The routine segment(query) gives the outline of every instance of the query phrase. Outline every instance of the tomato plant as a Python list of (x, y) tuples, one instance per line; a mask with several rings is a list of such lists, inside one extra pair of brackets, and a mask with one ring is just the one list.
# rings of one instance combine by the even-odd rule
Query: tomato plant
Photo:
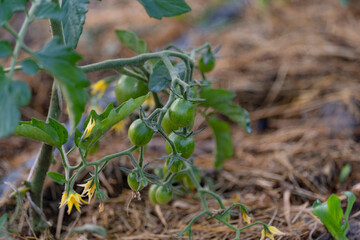
[[(137, 53), (135, 57), (111, 59), (86, 65), (79, 65), (82, 56), (76, 52), (77, 44), (82, 33), (88, 9), (89, 0), (56, 0), (1, 0), (0, 5), (0, 26), (11, 34), (15, 43), (14, 48), (8, 40), (0, 40), (0, 58), (11, 58), (9, 67), (0, 67), (0, 104), (2, 111), (0, 118), (0, 139), (13, 134), (42, 142), (41, 150), (34, 169), (25, 184), (29, 196), (18, 198), (19, 207), (29, 200), (32, 207), (31, 229), (42, 231), (50, 227), (42, 210), (42, 193), (46, 176), (65, 187), (60, 201), (60, 207), (67, 205), (69, 215), (74, 205), (79, 212), (81, 204), (90, 204), (92, 199), (99, 203), (99, 212), (104, 211), (106, 194), (102, 189), (99, 176), (110, 161), (121, 156), (126, 156), (133, 169), (119, 168), (128, 173), (127, 182), (135, 197), (140, 197), (140, 191), (149, 183), (153, 184), (149, 190), (149, 199), (156, 204), (166, 204), (172, 199), (174, 183), (182, 181), (187, 188), (196, 190), (204, 210), (192, 220), (178, 236), (186, 234), (191, 238), (191, 227), (195, 220), (204, 215), (215, 218), (236, 232), (236, 239), (239, 239), (240, 232), (249, 226), (239, 228), (228, 223), (228, 212), (234, 208), (239, 208), (242, 214), (248, 216), (245, 206), (237, 202), (226, 208), (219, 195), (201, 185), (201, 173), (196, 167), (191, 157), (195, 149), (194, 135), (201, 130), (192, 130), (196, 113), (200, 113), (213, 133), (215, 142), (214, 167), (220, 170), (226, 159), (234, 154), (229, 124), (216, 116), (221, 114), (250, 131), (248, 112), (232, 102), (236, 95), (231, 91), (215, 88), (205, 74), (215, 68), (215, 52), (209, 43), (186, 51), (176, 46), (170, 45), (157, 52), (151, 52), (144, 41), (134, 33), (126, 30), (116, 30), (115, 33), (122, 45)], [(25, 74), (35, 76), (41, 70), (53, 76), (53, 84), (47, 119), (43, 121), (34, 118), (30, 121), (21, 121), (19, 108), (27, 105), (31, 99), (30, 87), (23, 81), (15, 81), (17, 71), (21, 71)], [(88, 155), (97, 150), (102, 138), (115, 126), (130, 118), (135, 120), (128, 129), (128, 137), (132, 145), (127, 149), (89, 161)], [(184, 0), (165, 1), (139, 0), (150, 16), (158, 19), (180, 15), (192, 10)], [(147, 160), (143, 150), (154, 136), (165, 138), (167, 155), (161, 159), (167, 159), (163, 164), (163, 173), (158, 176), (149, 173)], [(39, 50), (30, 49), (24, 41), (29, 25), (40, 19), (49, 19), (52, 36)], [(85, 111), (87, 102), (96, 104), (115, 80), (116, 84), (114, 91), (117, 101), (107, 101), (107, 107), (98, 111)], [(20, 32), (12, 28), (10, 20), (13, 14), (21, 10), (25, 16)], [(105, 70), (121, 73), (104, 79), (92, 79), (92, 86), (86, 74)], [(59, 153), (64, 173), (49, 171), (55, 149)], [(78, 179), (84, 171), (90, 171), (90, 176), (84, 184), (78, 184), (84, 188), (81, 195), (74, 190)], [(207, 195), (216, 200), (223, 215), (215, 214), (209, 208)], [(76, 164), (70, 163), (68, 156), (75, 151), (80, 158), (80, 162)], [(68, 121), (65, 125), (58, 121), (63, 109), (67, 109)], [(145, 108), (150, 96), (155, 102), (154, 106)], [(9, 222), (6, 216), (0, 218), (0, 227)], [(261, 224), (266, 231), (273, 229), (260, 221), (252, 225)], [(21, 50), (27, 54), (27, 58), (19, 60)], [(194, 76), (196, 71), (200, 72), (201, 79)], [(65, 149), (65, 144), (72, 145), (71, 149)], [(62, 108), (62, 98), (67, 108)], [(14, 215), (13, 222), (18, 215)]]

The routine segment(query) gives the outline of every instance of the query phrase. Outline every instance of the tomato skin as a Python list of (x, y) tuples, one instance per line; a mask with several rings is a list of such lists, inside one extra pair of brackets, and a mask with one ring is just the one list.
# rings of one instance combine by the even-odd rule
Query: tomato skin
[(151, 185), (151, 186), (148, 193), (150, 201), (155, 204), (159, 204), (156, 199), (156, 193), (157, 189), (161, 186), (157, 185)]
[(148, 87), (146, 83), (135, 78), (124, 75), (123, 74), (117, 82), (115, 88), (115, 95), (117, 99), (117, 100), (120, 104), (130, 99), (131, 98), (136, 98), (144, 95), (148, 93), (149, 91)]
[(138, 182), (137, 179), (137, 175), (133, 172), (128, 175), (127, 180), (129, 187), (134, 191), (139, 191), (143, 189), (144, 188), (143, 184)]
[(155, 195), (157, 203), (161, 205), (164, 204), (168, 203), (172, 198), (172, 190), (167, 188), (166, 186), (158, 186), (160, 187), (156, 190), (156, 194)]
[[(197, 187), (195, 185), (189, 176), (187, 175), (189, 174), (185, 174), (183, 178), (183, 182), (184, 186), (185, 186), (190, 189), (193, 190)], [(196, 179), (199, 183), (201, 180), (201, 175), (198, 169), (199, 168), (193, 167), (192, 168), (192, 169), (194, 173)]]
[(176, 99), (171, 105), (169, 109), (169, 115), (171, 122), (179, 127), (185, 127), (189, 126), (192, 122), (195, 116), (196, 110), (194, 105), (189, 101), (182, 99)]
[(198, 67), (200, 71), (204, 73), (212, 71), (215, 66), (215, 59), (213, 55), (212, 54), (208, 54), (206, 55), (207, 61), (205, 64), (205, 56), (203, 55), (199, 58)]
[(128, 137), (132, 144), (136, 146), (143, 146), (147, 144), (152, 139), (154, 132), (152, 129), (147, 126), (143, 120), (139, 119), (136, 119), (130, 126), (128, 132)]
[(169, 114), (169, 111), (167, 111), (164, 116), (161, 123), (161, 126), (165, 132), (165, 133), (170, 134), (174, 129), (174, 131), (178, 130), (179, 127), (171, 121)]
[(180, 159), (176, 158), (173, 162), (170, 168), (170, 170), (169, 167), (168, 168), (170, 161), (171, 158), (168, 158), (164, 165), (164, 168), (168, 169), (172, 172), (172, 173), (176, 173), (183, 169), (183, 161)]
[[(191, 156), (195, 149), (195, 142), (193, 136), (186, 137), (181, 135), (178, 135), (174, 133), (169, 134), (169, 138), (174, 144), (178, 153), (181, 153), (181, 157), (185, 158), (189, 158)], [(168, 154), (171, 154), (172, 153), (172, 149), (170, 144), (167, 141), (166, 143), (166, 150)]]

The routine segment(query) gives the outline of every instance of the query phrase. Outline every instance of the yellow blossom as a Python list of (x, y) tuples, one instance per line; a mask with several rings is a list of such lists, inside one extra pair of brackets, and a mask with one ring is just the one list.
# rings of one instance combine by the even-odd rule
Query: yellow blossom
[(92, 119), (94, 118), (90, 118), (90, 119), (86, 128), (84, 132), (85, 136), (84, 136), (85, 138), (89, 137), (90, 134), (92, 130), (95, 125), (95, 120)]
[(88, 201), (90, 204), (91, 199), (95, 192), (96, 188), (95, 183), (94, 184), (92, 180), (88, 181), (87, 183), (83, 184), (79, 184), (78, 186), (84, 187), (83, 191), (81, 195), (83, 197), (87, 195), (89, 199)]
[(241, 210), (241, 212), (244, 222), (246, 222), (248, 224), (252, 223), (251, 222), (251, 217), (246, 213), (247, 212), (242, 209)]
[(83, 200), (79, 194), (73, 191), (71, 191), (69, 195), (68, 195), (66, 191), (65, 191), (62, 196), (61, 202), (59, 208), (63, 207), (66, 203), (68, 207), (68, 214), (70, 214), (74, 204), (77, 210), (77, 211), (81, 212), (80, 209), (80, 205), (83, 203), (87, 204), (87, 202)]
[(91, 94), (94, 95), (99, 94), (97, 95), (101, 98), (105, 92), (109, 84), (109, 83), (104, 80), (101, 80), (91, 85)]
[[(271, 226), (268, 227), (268, 228), (270, 231), (271, 232), (267, 231), (266, 233), (266, 237), (268, 237), (272, 240), (274, 240), (274, 235), (284, 235), (284, 233), (280, 231), (280, 230), (275, 227)], [(260, 240), (265, 240), (265, 230), (264, 228), (261, 232), (261, 236)]]
[(99, 211), (100, 213), (104, 211), (104, 203), (102, 202), (100, 202), (99, 207)]
[(128, 119), (124, 119), (120, 121), (111, 128), (111, 130), (115, 130), (116, 133), (120, 133), (124, 131), (127, 123), (128, 123)]
[(153, 96), (150, 95), (144, 102), (145, 103), (143, 103), (145, 107), (147, 106), (151, 108), (155, 106), (155, 102)]

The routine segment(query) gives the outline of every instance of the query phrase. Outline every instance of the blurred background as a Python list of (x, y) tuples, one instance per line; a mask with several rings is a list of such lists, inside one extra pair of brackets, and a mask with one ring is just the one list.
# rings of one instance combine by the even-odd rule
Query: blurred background
[[(215, 171), (212, 162), (213, 141), (210, 130), (206, 130), (196, 136), (195, 163), (201, 167), (205, 178), (215, 190), (223, 196), (228, 205), (236, 201), (248, 206), (253, 219), (274, 225), (288, 234), (280, 239), (332, 239), (324, 227), (312, 214), (311, 206), (316, 199), (325, 200), (333, 193), (340, 193), (346, 190), (355, 192), (359, 200), (360, 182), (360, 1), (349, 1), (347, 8), (338, 0), (319, 1), (303, 0), (187, 0), (193, 11), (179, 17), (158, 20), (149, 18), (142, 6), (135, 0), (105, 0), (101, 2), (91, 1), (83, 33), (76, 51), (83, 56), (82, 65), (111, 58), (130, 57), (135, 54), (122, 46), (114, 32), (117, 28), (131, 30), (145, 40), (150, 51), (157, 51), (171, 43), (188, 50), (208, 42), (214, 47), (221, 46), (215, 69), (209, 76), (216, 86), (229, 89), (237, 94), (236, 102), (250, 112), (252, 133), (248, 134), (236, 124), (232, 124), (232, 132), (235, 151), (235, 156), (227, 161), (222, 171)], [(99, 215), (97, 205), (84, 207), (80, 219), (76, 214), (65, 216), (63, 229), (87, 223), (98, 224), (108, 230), (108, 239), (171, 239), (199, 212), (200, 204), (194, 195), (189, 195), (173, 200), (170, 205), (155, 209), (144, 195), (142, 201), (133, 201), (127, 209), (130, 192), (126, 183), (126, 177), (117, 166), (129, 166), (125, 157), (113, 161), (106, 169), (101, 179), (102, 185), (110, 197), (105, 203), (105, 212)], [(12, 136), (0, 142), (0, 180), (20, 184), (25, 179), (38, 151), (40, 143)], [(33, 96), (30, 105), (21, 109), (22, 119), (28, 121), (32, 116), (45, 121), (49, 101), (52, 79), (44, 73), (31, 77), (17, 73), (16, 77), (25, 81), (31, 86)], [(232, 230), (211, 220), (202, 219), (194, 227), (194, 239), (230, 239), (235, 236)], [(120, 133), (111, 132), (100, 143), (100, 150), (89, 158), (96, 159), (129, 146), (126, 132)], [(38, 50), (50, 38), (49, 27), (45, 20), (30, 26), (25, 42), (34, 50)], [(55, 217), (49, 221), (55, 223), (61, 194), (64, 189), (49, 180), (45, 194), (45, 214)], [(146, 157), (152, 168), (157, 166), (156, 158), (165, 155), (164, 141), (156, 137), (148, 146)], [(360, 206), (358, 200), (353, 207), (354, 216), (350, 220), (349, 239), (357, 239), (360, 234)], [(14, 208), (15, 203), (8, 199), (9, 189), (0, 184), (0, 213)], [(117, 73), (105, 71), (88, 74), (91, 83)], [(253, 228), (244, 232), (243, 239), (259, 239), (261, 229)], [(11, 24), (15, 29), (20, 29), (24, 16), (18, 13), (14, 15)], [(81, 234), (82, 239), (95, 239), (100, 236), (94, 234)], [(14, 42), (4, 31), (0, 29), (0, 36)], [(348, 174), (340, 174), (346, 165), (350, 167)], [(53, 170), (61, 170), (59, 162), (52, 166)], [(232, 222), (242, 224), (238, 217), (232, 217)], [(107, 95), (110, 99), (114, 92), (109, 88)], [(202, 126), (202, 120), (198, 118), (195, 126)], [(4, 60), (1, 65), (9, 66), (9, 60)], [(69, 238), (79, 239), (79, 234)], [(76, 155), (72, 161), (78, 161)]]

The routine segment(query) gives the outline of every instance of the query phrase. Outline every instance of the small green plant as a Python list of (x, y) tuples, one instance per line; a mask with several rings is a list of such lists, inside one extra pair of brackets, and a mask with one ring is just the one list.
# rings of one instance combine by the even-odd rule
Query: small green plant
[[(75, 52), (88, 9), (89, 0), (62, 0), (61, 7), (58, 0), (0, 0), (0, 25), (16, 39), (15, 47), (5, 40), (0, 41), (0, 57), (12, 57), (11, 66), (7, 68), (0, 67), (0, 104), (2, 111), (0, 118), (0, 139), (12, 134), (43, 142), (34, 173), (25, 185), (29, 191), (26, 198), (32, 206), (32, 229), (39, 233), (50, 226), (42, 211), (42, 193), (46, 176), (65, 187), (60, 201), (60, 207), (67, 205), (69, 215), (74, 207), (80, 212), (81, 205), (90, 204), (92, 200), (98, 202), (100, 213), (104, 210), (104, 198), (108, 197), (101, 189), (99, 175), (111, 160), (121, 156), (127, 156), (130, 161), (132, 169), (120, 168), (128, 174), (128, 185), (133, 191), (133, 197), (138, 197), (142, 189), (151, 184), (149, 195), (152, 202), (156, 204), (165, 204), (172, 200), (175, 182), (190, 190), (197, 190), (204, 210), (192, 220), (178, 236), (187, 234), (191, 240), (191, 227), (200, 217), (207, 215), (219, 221), (236, 232), (236, 239), (240, 238), (240, 232), (255, 225), (263, 225), (262, 239), (283, 233), (276, 228), (261, 222), (251, 223), (247, 208), (238, 202), (226, 208), (220, 196), (200, 185), (201, 175), (193, 161), (192, 154), (195, 148), (194, 135), (202, 130), (192, 131), (196, 114), (200, 115), (206, 120), (214, 134), (215, 144), (214, 167), (220, 170), (226, 159), (234, 154), (229, 123), (218, 119), (217, 114), (221, 114), (250, 131), (248, 112), (232, 102), (236, 95), (228, 90), (214, 88), (206, 76), (215, 66), (215, 51), (208, 43), (187, 52), (171, 44), (161, 51), (151, 53), (143, 40), (130, 31), (117, 30), (116, 34), (123, 45), (139, 55), (129, 58), (112, 59), (78, 67), (77, 62), (83, 57)], [(47, 120), (43, 121), (34, 118), (30, 121), (20, 121), (19, 107), (27, 105), (31, 98), (31, 92), (26, 82), (14, 81), (17, 70), (29, 75), (35, 75), (40, 71), (44, 71), (54, 77), (51, 100)], [(88, 161), (88, 156), (98, 148), (100, 140), (113, 128), (124, 128), (124, 122), (131, 114), (136, 120), (129, 126), (128, 135), (132, 147), (93, 161)], [(150, 16), (159, 19), (183, 14), (191, 10), (184, 0), (139, 0)], [(37, 19), (49, 19), (53, 36), (39, 51), (35, 52), (28, 47), (23, 40), (29, 25)], [(166, 140), (167, 155), (159, 160), (166, 160), (157, 175), (148, 172), (144, 154), (146, 146), (156, 134)], [(98, 111), (92, 110), (88, 116), (83, 115), (88, 98), (93, 105), (103, 96), (112, 81), (117, 81), (115, 92), (117, 101)], [(91, 86), (86, 74), (102, 70), (115, 70), (123, 75), (115, 75), (104, 80), (98, 80)], [(18, 34), (10, 25), (9, 21), (15, 11), (25, 11), (26, 17)], [(48, 172), (54, 149), (59, 151), (64, 174), (57, 172)], [(61, 98), (65, 100), (71, 127), (67, 129), (58, 121), (62, 108)], [(236, 207), (238, 211), (248, 225), (239, 227), (230, 224), (229, 220)], [(81, 158), (81, 162), (73, 166), (68, 159), (70, 154), (76, 150)], [(1, 234), (9, 228), (7, 214), (0, 218), (0, 228)], [(83, 171), (90, 171), (90, 176), (85, 182), (79, 185), (78, 178)], [(218, 203), (218, 209), (209, 209), (207, 197), (213, 197)], [(73, 146), (69, 151), (63, 146), (68, 142), (69, 136), (73, 136)], [(21, 49), (29, 55), (26, 59), (18, 60)], [(84, 188), (81, 194), (75, 192), (75, 184)], [(199, 71), (200, 79), (194, 79), (194, 71)], [(82, 126), (77, 126), (82, 118), (86, 119)], [(19, 201), (25, 201), (25, 193)], [(137, 157), (133, 154), (138, 151)]]
[(315, 201), (313, 205), (313, 214), (318, 217), (321, 221), (326, 227), (333, 237), (337, 240), (347, 240), (346, 233), (349, 227), (348, 219), (352, 208), (354, 203), (356, 199), (355, 195), (351, 192), (343, 192), (347, 197), (347, 201), (348, 201), (344, 217), (343, 219), (343, 211), (341, 207), (341, 201), (338, 196), (332, 194), (324, 204), (319, 200)]

